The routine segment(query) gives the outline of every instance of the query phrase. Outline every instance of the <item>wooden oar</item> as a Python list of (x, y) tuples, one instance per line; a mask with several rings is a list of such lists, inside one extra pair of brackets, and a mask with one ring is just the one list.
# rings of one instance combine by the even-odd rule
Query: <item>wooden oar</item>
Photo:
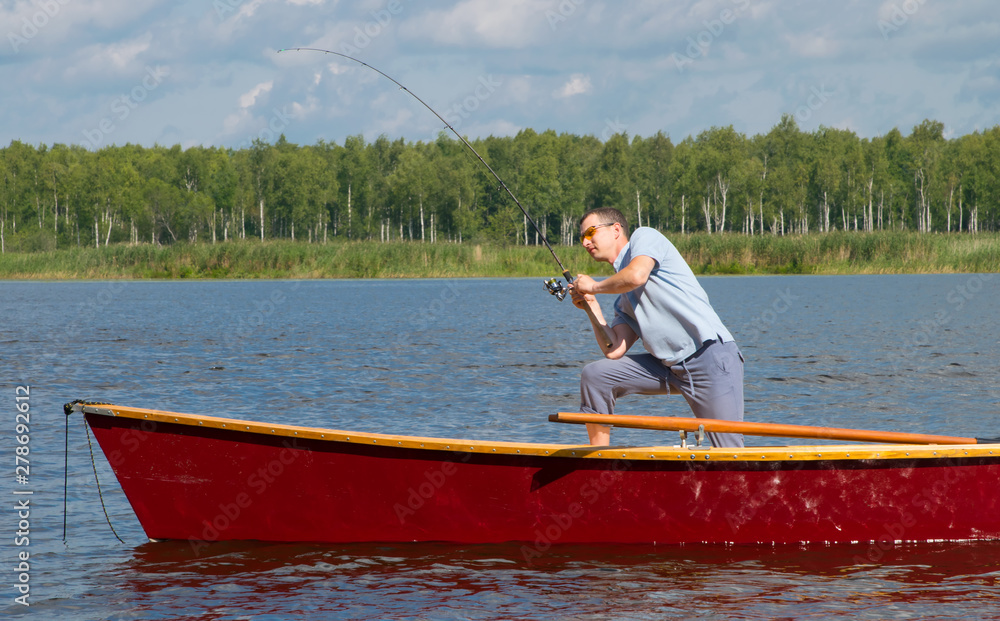
[(908, 433), (784, 424), (724, 421), (716, 419), (572, 413), (560, 413), (548, 416), (550, 422), (611, 425), (615, 427), (697, 432), (702, 425), (705, 432), (724, 433), (739, 433), (747, 435), (838, 440), (906, 444), (992, 444), (1000, 441), (974, 438)]

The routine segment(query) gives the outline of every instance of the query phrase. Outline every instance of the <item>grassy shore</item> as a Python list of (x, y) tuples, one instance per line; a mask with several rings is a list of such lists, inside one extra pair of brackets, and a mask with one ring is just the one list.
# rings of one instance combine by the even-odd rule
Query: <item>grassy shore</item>
[[(160, 246), (146, 244), (70, 249), (29, 253), (7, 253), (0, 255), (0, 279), (24, 279), (335, 278), (541, 277), (560, 275), (554, 261), (545, 247), (495, 246), (481, 244), (340, 242), (323, 245), (286, 241), (231, 241), (227, 243)], [(836, 233), (801, 236), (747, 236), (735, 234), (705, 234), (671, 235), (672, 240), (698, 274), (804, 274), (975, 273), (1000, 271), (1000, 234), (921, 234), (910, 232)], [(554, 248), (565, 266), (572, 271), (611, 274), (608, 265), (594, 265), (581, 246)]]

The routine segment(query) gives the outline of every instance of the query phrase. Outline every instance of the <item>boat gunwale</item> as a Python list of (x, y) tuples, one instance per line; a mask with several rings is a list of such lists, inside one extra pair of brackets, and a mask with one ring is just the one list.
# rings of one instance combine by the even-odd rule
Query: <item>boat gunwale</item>
[(656, 445), (643, 446), (623, 445), (604, 446), (496, 441), (478, 441), (467, 439), (429, 437), (351, 431), (283, 424), (268, 424), (247, 420), (114, 405), (114, 404), (77, 404), (74, 409), (83, 413), (144, 421), (175, 424), (197, 428), (217, 429), (232, 432), (350, 444), (460, 453), (605, 460), (676, 461), (774, 462), (892, 460), (930, 460), (1000, 457), (1000, 444), (936, 445), (874, 444), (846, 444), (755, 446), (742, 448), (688, 447)]

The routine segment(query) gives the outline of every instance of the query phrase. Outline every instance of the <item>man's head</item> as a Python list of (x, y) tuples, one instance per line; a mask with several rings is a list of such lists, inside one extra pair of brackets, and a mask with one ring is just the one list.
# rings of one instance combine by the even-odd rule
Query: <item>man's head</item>
[(604, 207), (591, 210), (585, 213), (580, 220), (581, 243), (595, 260), (613, 263), (622, 249), (628, 242), (628, 224), (624, 215), (617, 209)]

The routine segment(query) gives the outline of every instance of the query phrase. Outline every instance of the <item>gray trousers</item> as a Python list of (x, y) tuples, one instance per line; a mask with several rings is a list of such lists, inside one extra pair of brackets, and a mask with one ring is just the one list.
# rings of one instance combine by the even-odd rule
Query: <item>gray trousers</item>
[[(617, 360), (601, 359), (585, 366), (581, 378), (581, 411), (587, 413), (613, 414), (616, 398), (632, 394), (683, 394), (695, 417), (737, 421), (742, 421), (744, 413), (743, 378), (743, 359), (735, 342), (708, 341), (697, 352), (681, 363), (668, 367), (651, 354), (629, 355)], [(728, 434), (708, 433), (714, 447), (740, 447), (744, 446), (742, 434)]]

